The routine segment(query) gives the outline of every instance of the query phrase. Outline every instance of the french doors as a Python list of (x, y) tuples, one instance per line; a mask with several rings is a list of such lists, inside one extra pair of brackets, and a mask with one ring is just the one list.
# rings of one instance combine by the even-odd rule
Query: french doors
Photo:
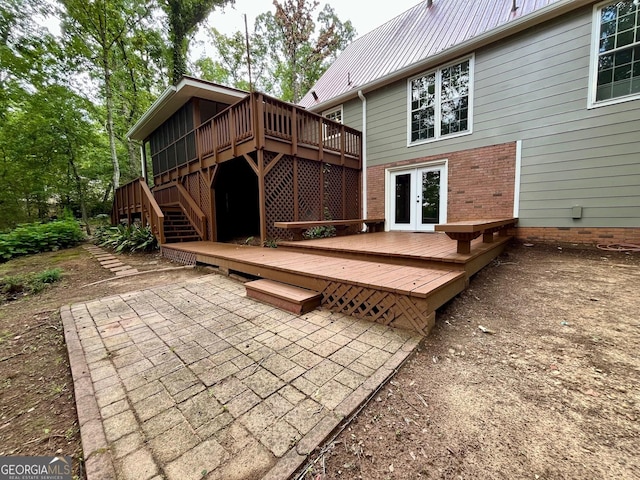
[(434, 225), (446, 222), (447, 174), (445, 165), (438, 165), (394, 171), (390, 172), (389, 204), (390, 208), (390, 230), (427, 231), (434, 231)]

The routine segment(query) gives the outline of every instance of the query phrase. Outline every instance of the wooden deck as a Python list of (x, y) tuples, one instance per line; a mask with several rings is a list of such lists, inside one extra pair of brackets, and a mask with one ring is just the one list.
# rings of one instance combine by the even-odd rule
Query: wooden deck
[(456, 242), (442, 233), (381, 232), (296, 242), (282, 242), (279, 248), (294, 251), (301, 251), (345, 258), (355, 258), (380, 262), (410, 266), (464, 270), (468, 276), (475, 274), (503, 250), (510, 237), (496, 237), (494, 244), (483, 243), (481, 238), (472, 241), (470, 254), (457, 253)]
[(163, 255), (183, 263), (215, 265), (222, 268), (305, 288), (323, 293), (322, 304), (325, 308), (384, 324), (414, 330), (426, 335), (435, 322), (435, 310), (464, 290), (471, 275), (488, 263), (504, 249), (508, 238), (502, 238), (491, 244), (473, 242), (471, 254), (465, 255), (456, 253), (456, 242), (441, 234), (431, 234), (387, 232), (287, 243), (280, 248), (274, 249), (210, 242), (189, 242), (162, 245)]

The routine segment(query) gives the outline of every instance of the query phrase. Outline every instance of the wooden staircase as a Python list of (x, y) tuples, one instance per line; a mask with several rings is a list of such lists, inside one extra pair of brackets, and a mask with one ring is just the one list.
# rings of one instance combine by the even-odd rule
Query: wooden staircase
[(208, 235), (206, 216), (184, 186), (177, 181), (154, 189), (153, 194), (143, 178), (139, 178), (117, 189), (114, 196), (114, 202), (112, 210), (112, 224), (116, 225), (121, 222), (132, 223), (134, 219), (140, 218), (143, 225), (149, 226), (161, 245), (167, 243), (189, 242), (206, 240)]
[(179, 207), (172, 207), (164, 206), (161, 207), (164, 214), (164, 235), (166, 243), (171, 243), (195, 241), (200, 241), (202, 239), (187, 217)]

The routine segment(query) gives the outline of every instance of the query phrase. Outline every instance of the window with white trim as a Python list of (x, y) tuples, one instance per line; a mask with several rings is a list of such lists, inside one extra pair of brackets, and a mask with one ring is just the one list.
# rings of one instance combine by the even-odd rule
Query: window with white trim
[(409, 80), (409, 143), (418, 143), (461, 134), (471, 133), (471, 100), (473, 80), (473, 56), (460, 62), (452, 64), (413, 78)]
[[(324, 111), (322, 115), (326, 118), (335, 122), (339, 123), (343, 123), (343, 106), (342, 105), (330, 110)], [(324, 140), (335, 139), (339, 137), (340, 133), (340, 127), (333, 125), (329, 125), (325, 123), (323, 126), (323, 132)]]
[(593, 100), (595, 104), (602, 102), (609, 103), (613, 100), (640, 97), (640, 2), (629, 0), (606, 3), (596, 8), (595, 25), (597, 44), (595, 44), (596, 52), (596, 57), (593, 61), (595, 90)]
[(323, 112), (324, 117), (339, 123), (343, 123), (343, 107), (341, 104), (340, 106), (330, 110)]

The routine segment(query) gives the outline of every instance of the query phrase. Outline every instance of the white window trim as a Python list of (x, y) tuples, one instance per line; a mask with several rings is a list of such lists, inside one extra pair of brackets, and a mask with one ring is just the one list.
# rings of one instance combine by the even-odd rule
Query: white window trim
[(340, 119), (341, 119), (340, 123), (344, 124), (344, 115), (343, 104), (340, 105), (324, 111), (322, 112), (322, 116), (326, 118), (328, 115), (339, 111), (340, 113)]
[[(464, 136), (473, 134), (473, 117), (474, 93), (475, 71), (475, 53), (441, 65), (434, 69), (426, 71), (407, 79), (407, 147), (411, 147)], [(411, 142), (411, 103), (412, 98), (411, 83), (414, 79), (420, 78), (432, 73), (436, 73), (447, 67), (461, 63), (469, 59), (469, 73), (470, 77), (469, 84), (469, 106), (468, 127), (467, 131), (454, 133), (423, 140)], [(441, 79), (439, 74), (436, 74), (436, 90), (439, 91)], [(436, 123), (440, 123), (440, 109), (436, 109)]]
[(600, 10), (605, 6), (612, 4), (617, 2), (611, 0), (607, 0), (594, 5), (593, 9), (592, 20), (591, 48), (590, 57), (589, 74), (588, 97), (587, 108), (592, 109), (622, 103), (634, 100), (640, 99), (640, 93), (626, 96), (609, 99), (604, 101), (596, 102), (599, 48), (600, 18)]
[(443, 214), (445, 224), (448, 220), (448, 180), (449, 170), (448, 165), (449, 161), (447, 157), (438, 160), (392, 167), (385, 169), (385, 184), (384, 189), (385, 195), (385, 218), (387, 219), (385, 223), (385, 231), (391, 231), (391, 219), (393, 213), (391, 207), (391, 174), (395, 172), (416, 169), (434, 167), (442, 167), (444, 171), (441, 183), (441, 191), (443, 194), (444, 203)]

